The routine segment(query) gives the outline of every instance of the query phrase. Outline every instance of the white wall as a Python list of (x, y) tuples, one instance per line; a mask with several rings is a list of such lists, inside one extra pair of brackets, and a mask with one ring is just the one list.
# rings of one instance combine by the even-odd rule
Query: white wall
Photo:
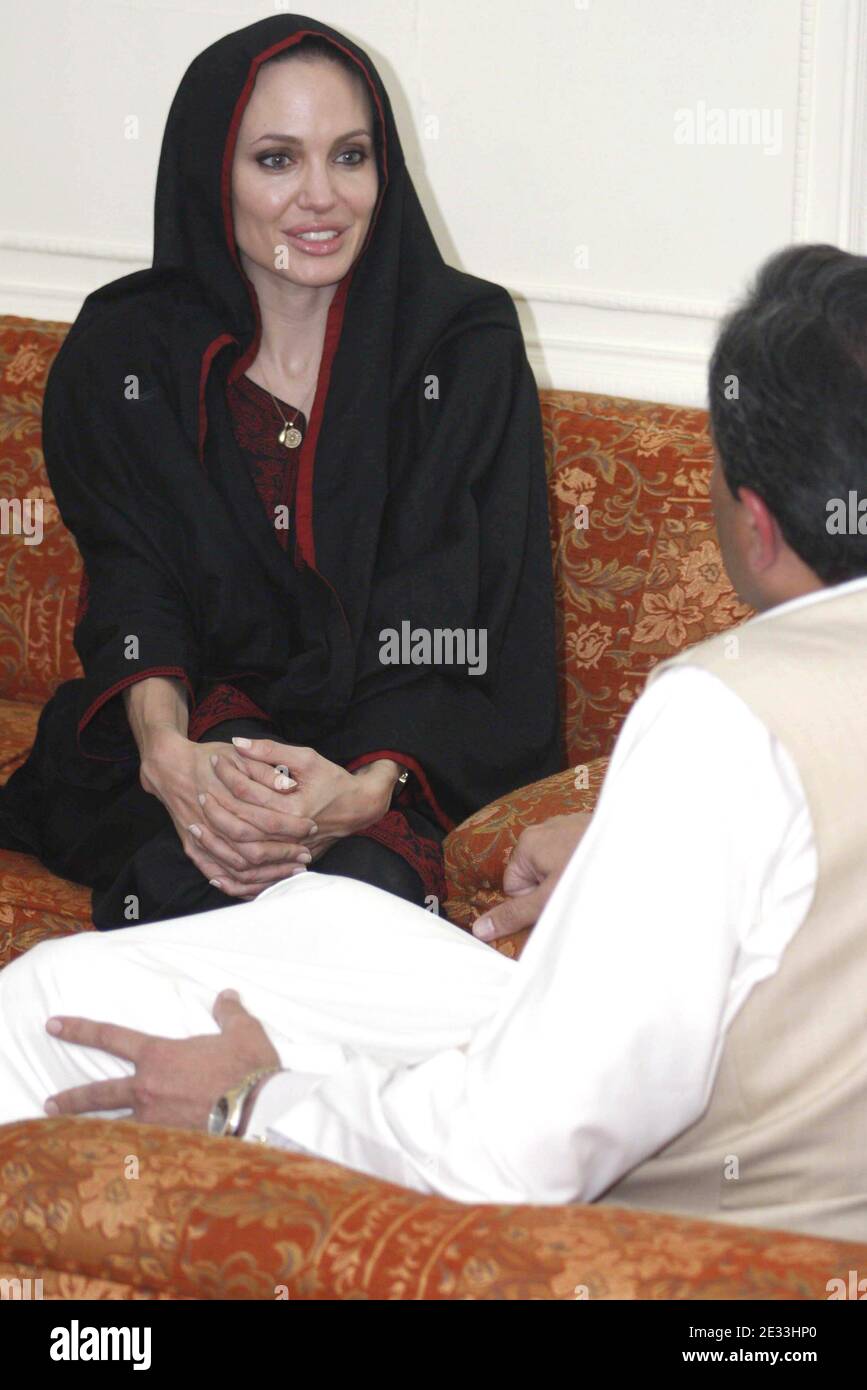
[[(410, 169), (447, 259), (474, 273), (507, 285), (516, 298), (539, 383), (689, 403), (703, 403), (705, 363), (716, 320), (769, 251), (795, 240), (824, 240), (867, 253), (867, 0), (428, 0), (323, 0), (313, 13), (367, 48), (389, 87)], [(0, 185), (0, 311), (71, 320), (89, 289), (150, 262), (153, 189), (162, 128), (174, 89), (191, 57), (220, 35), (301, 0), (272, 5), (251, 0), (41, 0), (4, 12), (0, 83), (3, 99), (4, 176)], [(755, 130), (736, 127), (737, 111), (757, 113)], [(139, 139), (126, 138), (129, 116), (138, 117)]]

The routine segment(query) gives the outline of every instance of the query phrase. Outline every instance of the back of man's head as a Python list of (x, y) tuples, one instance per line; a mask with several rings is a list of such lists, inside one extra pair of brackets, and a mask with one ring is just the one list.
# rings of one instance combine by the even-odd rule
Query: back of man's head
[[(836, 584), (867, 573), (867, 259), (827, 245), (803, 245), (781, 251), (764, 264), (746, 301), (723, 323), (709, 369), (710, 422), (723, 474), (733, 497), (741, 486), (751, 489), (765, 501), (788, 544), (825, 584)], [(829, 500), (848, 500), (851, 491), (865, 500), (864, 535), (855, 527), (841, 535), (828, 530)]]

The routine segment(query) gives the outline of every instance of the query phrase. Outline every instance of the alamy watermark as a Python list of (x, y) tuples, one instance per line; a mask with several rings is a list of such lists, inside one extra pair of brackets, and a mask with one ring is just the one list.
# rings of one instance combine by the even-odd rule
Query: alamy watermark
[(778, 156), (782, 149), (782, 110), (778, 108), (735, 108), (710, 107), (701, 99), (694, 108), (678, 108), (674, 113), (674, 143), (678, 145), (701, 146), (760, 146), (765, 156)]
[(21, 1279), (17, 1278), (0, 1278), (0, 1301), (12, 1300), (21, 1301), (42, 1300), (44, 1296), (43, 1291), (43, 1281), (40, 1277), (34, 1280), (30, 1278)]
[(43, 500), (39, 498), (0, 498), (0, 535), (23, 535), (25, 545), (39, 545), (43, 538)]
[(867, 1278), (859, 1277), (859, 1271), (850, 1269), (847, 1278), (838, 1277), (828, 1280), (825, 1286), (829, 1301), (840, 1300), (863, 1301), (867, 1300)]
[(148, 1370), (151, 1366), (152, 1329), (148, 1326), (82, 1326), (78, 1319), (72, 1319), (69, 1325), (59, 1325), (52, 1329), (49, 1356), (54, 1361), (124, 1361), (133, 1363), (133, 1370)]
[(847, 499), (831, 498), (826, 502), (826, 529), (829, 535), (867, 535), (867, 496), (860, 499), (856, 490), (849, 490)]
[(484, 675), (487, 669), (487, 629), (436, 629), (414, 628), (408, 620), (403, 620), (399, 631), (395, 628), (386, 628), (379, 631), (380, 649), (379, 658), (382, 665), (468, 666), (470, 675)]

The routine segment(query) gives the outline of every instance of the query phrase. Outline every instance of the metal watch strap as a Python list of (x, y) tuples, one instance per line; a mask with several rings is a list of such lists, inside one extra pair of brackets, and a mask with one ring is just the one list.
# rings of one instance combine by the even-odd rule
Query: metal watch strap
[(401, 769), (394, 785), (392, 788), (389, 806), (393, 804), (394, 797), (398, 787), (404, 786), (407, 782), (409, 777), (409, 769), (397, 762), (397, 766)]
[[(279, 1066), (270, 1066), (256, 1069), (248, 1074), (236, 1087), (232, 1087), (220, 1097), (211, 1111), (208, 1124), (208, 1132), (218, 1137), (236, 1137), (239, 1128), (245, 1104), (251, 1092), (260, 1080), (281, 1070)], [(217, 1113), (224, 1105), (226, 1113), (221, 1129), (215, 1128), (218, 1122)]]

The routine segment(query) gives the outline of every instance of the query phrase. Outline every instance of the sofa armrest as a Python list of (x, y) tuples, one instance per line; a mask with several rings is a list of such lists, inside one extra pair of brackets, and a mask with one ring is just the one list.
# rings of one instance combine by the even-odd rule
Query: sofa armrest
[(824, 1298), (827, 1279), (867, 1264), (867, 1247), (603, 1206), (471, 1206), (419, 1194), (327, 1162), (266, 1147), (126, 1121), (48, 1117), (0, 1127), (0, 1278), (41, 1278), (46, 1298), (343, 1299), (408, 1299)]
[[(568, 769), (516, 790), (482, 808), (452, 830), (443, 843), (448, 894), (445, 910), (452, 923), (469, 930), (477, 917), (503, 900), (503, 875), (510, 856), (522, 832), (529, 827), (542, 824), (551, 817), (594, 810), (608, 765), (608, 759), (600, 758), (586, 766), (586, 785), (577, 786), (574, 769)], [(529, 928), (494, 943), (494, 948), (507, 956), (518, 957), (530, 934)]]

